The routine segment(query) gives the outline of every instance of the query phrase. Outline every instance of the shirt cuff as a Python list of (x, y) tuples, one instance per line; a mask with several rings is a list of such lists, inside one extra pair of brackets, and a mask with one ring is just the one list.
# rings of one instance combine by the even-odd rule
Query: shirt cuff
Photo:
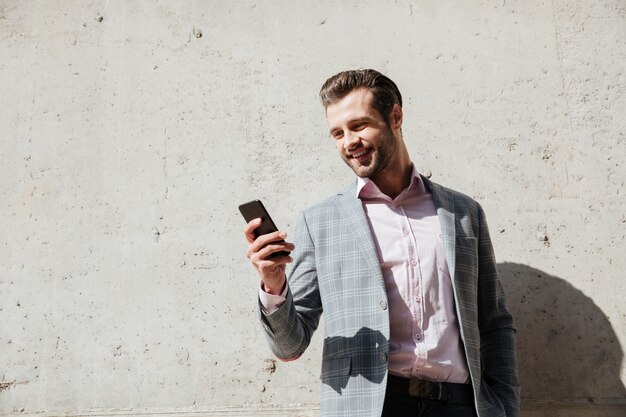
[(273, 313), (285, 302), (287, 294), (288, 288), (287, 282), (285, 282), (284, 288), (280, 295), (273, 295), (268, 293), (264, 291), (263, 286), (261, 281), (259, 292), (259, 298), (261, 305), (263, 313), (267, 315), (271, 315)]

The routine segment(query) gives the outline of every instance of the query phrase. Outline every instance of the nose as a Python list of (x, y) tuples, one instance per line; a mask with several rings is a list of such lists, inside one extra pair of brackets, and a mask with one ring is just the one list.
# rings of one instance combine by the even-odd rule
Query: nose
[(355, 147), (358, 143), (360, 139), (359, 139), (358, 135), (352, 132), (348, 132), (344, 134), (344, 144), (343, 142), (344, 149), (348, 150)]

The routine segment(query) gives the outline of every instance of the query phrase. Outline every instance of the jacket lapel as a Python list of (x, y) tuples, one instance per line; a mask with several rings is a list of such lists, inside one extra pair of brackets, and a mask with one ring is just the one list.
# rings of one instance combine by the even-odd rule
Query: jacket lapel
[[(380, 267), (378, 256), (367, 219), (361, 202), (356, 196), (356, 180), (339, 195), (337, 201), (339, 210), (347, 220), (353, 236), (362, 252), (371, 271), (375, 274), (381, 285), (385, 288), (384, 281)], [(455, 278), (456, 255), (455, 251), (456, 241), (455, 216), (455, 204), (453, 195), (441, 187), (422, 176), (425, 185), (432, 195), (439, 220), (442, 233), (445, 254), (451, 279), (454, 286)]]
[(384, 281), (380, 267), (378, 256), (367, 219), (361, 201), (356, 195), (356, 180), (349, 187), (339, 194), (337, 202), (340, 211), (347, 221), (353, 237), (356, 241), (370, 269), (382, 286), (385, 288)]
[(439, 220), (443, 238), (444, 246), (448, 268), (453, 285), (455, 281), (455, 265), (456, 256), (455, 251), (456, 241), (455, 218), (455, 205), (453, 195), (445, 190), (440, 185), (433, 183), (422, 175), (426, 188), (431, 192)]

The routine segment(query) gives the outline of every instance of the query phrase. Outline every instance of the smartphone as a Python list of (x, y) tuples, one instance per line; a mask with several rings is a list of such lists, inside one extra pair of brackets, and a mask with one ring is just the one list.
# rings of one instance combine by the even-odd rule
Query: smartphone
[[(247, 223), (256, 218), (261, 218), (261, 225), (254, 230), (255, 237), (257, 238), (262, 235), (274, 232), (278, 230), (275, 224), (269, 214), (260, 200), (255, 200), (239, 205), (239, 210)], [(288, 256), (291, 253), (287, 251), (280, 251), (271, 255), (270, 257)], [(280, 241), (284, 243), (284, 240)]]

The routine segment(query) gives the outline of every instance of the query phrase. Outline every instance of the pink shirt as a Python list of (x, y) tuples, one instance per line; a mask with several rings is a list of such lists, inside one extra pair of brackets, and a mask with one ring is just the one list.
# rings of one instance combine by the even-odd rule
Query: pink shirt
[(404, 377), (416, 377), (429, 380), (463, 383), (467, 381), (468, 370), (461, 342), (451, 280), (444, 252), (440, 225), (432, 195), (426, 191), (423, 181), (414, 168), (410, 185), (393, 200), (381, 192), (372, 180), (358, 178), (357, 195), (361, 200), (371, 229), (387, 291), (390, 322), (390, 352), (389, 373)]
[[(390, 350), (389, 373), (404, 377), (416, 377), (429, 380), (463, 383), (468, 380), (468, 371), (461, 343), (450, 276), (445, 258), (439, 221), (431, 194), (427, 193), (422, 180), (414, 167), (411, 185), (393, 200), (379, 190), (375, 183), (365, 178), (358, 178), (357, 195), (362, 202), (371, 229), (387, 291), (390, 322)], [(260, 290), (260, 301), (270, 315), (285, 300), (286, 287), (282, 295), (276, 296)]]

